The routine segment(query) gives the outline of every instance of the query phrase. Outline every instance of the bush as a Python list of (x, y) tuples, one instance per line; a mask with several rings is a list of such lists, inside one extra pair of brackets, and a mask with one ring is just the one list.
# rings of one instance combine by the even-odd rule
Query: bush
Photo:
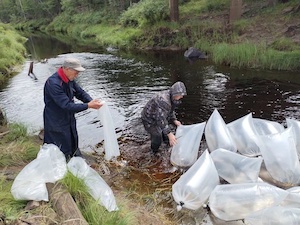
[(124, 27), (128, 26), (137, 27), (141, 27), (145, 25), (153, 25), (158, 22), (165, 20), (168, 18), (168, 1), (164, 0), (159, 0), (155, 1), (149, 0), (143, 0), (138, 3), (134, 4), (130, 7), (129, 6), (128, 10), (123, 13), (120, 18), (120, 22)]
[(207, 11), (211, 12), (214, 11), (221, 11), (227, 8), (229, 8), (230, 2), (229, 0), (207, 0), (207, 4), (206, 7)]
[(26, 51), (24, 45), (26, 38), (25, 38), (21, 36), (11, 27), (5, 24), (0, 24), (0, 75), (1, 73), (0, 85), (2, 85), (3, 81), (3, 76), (4, 76), (8, 77), (12, 71), (12, 67), (19, 65), (21, 65), (25, 60), (25, 55)]

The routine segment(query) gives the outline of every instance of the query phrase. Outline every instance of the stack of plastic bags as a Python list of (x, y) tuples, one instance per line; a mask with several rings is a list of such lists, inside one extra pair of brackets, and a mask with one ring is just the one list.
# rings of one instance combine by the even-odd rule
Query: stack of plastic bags
[(192, 167), (185, 173), (173, 184), (172, 189), (172, 193), (174, 198), (178, 205), (177, 209), (179, 210), (183, 207), (195, 210), (197, 209), (205, 203), (213, 189), (219, 184), (219, 177), (216, 169), (212, 161), (208, 151), (205, 151)]
[[(179, 210), (183, 207), (194, 210), (198, 209), (207, 202), (213, 214), (220, 219), (227, 221), (244, 219), (247, 224), (300, 224), (300, 216), (299, 212), (300, 202), (300, 166), (299, 162), (300, 148), (300, 122), (292, 119), (287, 119), (287, 129), (279, 123), (258, 118), (253, 118), (251, 113), (226, 125), (216, 108), (206, 123), (204, 133), (208, 148), (199, 158), (172, 186), (172, 193)], [(286, 190), (264, 181), (259, 176), (263, 163), (273, 180), (285, 187), (294, 187)], [(223, 179), (229, 184), (219, 184), (219, 178)], [(195, 142), (193, 138), (189, 140), (198, 145), (199, 140)], [(185, 150), (189, 152), (190, 147)], [(189, 142), (190, 146), (194, 144)]]
[(41, 148), (37, 156), (38, 157), (25, 166), (22, 171), (18, 174), (13, 183), (11, 190), (13, 197), (17, 200), (49, 201), (47, 188), (46, 187), (46, 183), (54, 183), (64, 177), (68, 170), (75, 176), (83, 180), (87, 187), (91, 195), (99, 204), (103, 206), (109, 211), (114, 211), (118, 210), (112, 190), (110, 188), (97, 172), (90, 167), (88, 165), (82, 157), (74, 157), (67, 163), (64, 155), (56, 145), (52, 144), (44, 144)]
[(17, 200), (23, 200), (48, 201), (48, 193), (46, 183), (54, 183), (64, 177), (67, 171), (66, 161), (64, 155), (56, 145), (50, 144), (44, 144), (41, 148), (36, 158), (24, 167), (14, 180), (11, 190), (13, 197)]

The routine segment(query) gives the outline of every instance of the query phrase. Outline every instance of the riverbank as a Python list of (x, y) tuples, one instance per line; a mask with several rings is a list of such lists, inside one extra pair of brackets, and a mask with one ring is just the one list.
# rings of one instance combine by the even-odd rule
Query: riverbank
[[(271, 70), (300, 71), (300, 20), (299, 16), (300, 10), (299, 1), (295, 0), (284, 1), (285, 3), (267, 0), (259, 1), (244, 0), (239, 12), (239, 16), (234, 20), (230, 20), (230, 15), (233, 10), (229, 0), (223, 1), (192, 0), (179, 3), (179, 22), (170, 22), (168, 12), (168, 5), (162, 1), (152, 4), (151, 0), (145, 0), (132, 5), (124, 11), (110, 14), (109, 6), (97, 8), (90, 7), (86, 8), (76, 4), (67, 6), (51, 19), (39, 18), (16, 18), (17, 22), (11, 20), (11, 24), (19, 30), (28, 32), (41, 31), (47, 34), (57, 36), (68, 36), (78, 40), (78, 43), (91, 43), (97, 47), (111, 47), (123, 49), (139, 49), (145, 51), (181, 51), (191, 47), (195, 47), (205, 54), (216, 64), (222, 64), (232, 67)], [(0, 43), (0, 84), (4, 83), (13, 72), (16, 65), (23, 65), (25, 54), (23, 44), (25, 40), (16, 33), (8, 33), (7, 25), (0, 25), (2, 31), (0, 35), (4, 36), (4, 41)], [(12, 7), (4, 4), (3, 9)]]
[[(145, 3), (140, 2), (129, 8), (119, 17), (108, 23), (106, 20), (96, 21), (97, 12), (87, 12), (83, 10), (75, 14), (71, 14), (66, 11), (58, 15), (51, 23), (38, 28), (48, 33), (68, 35), (83, 41), (91, 41), (96, 43), (100, 46), (111, 46), (117, 48), (124, 48), (161, 51), (166, 50), (183, 50), (191, 47), (195, 47), (212, 59), (214, 63), (227, 65), (231, 67), (273, 70), (285, 70), (300, 71), (300, 20), (299, 16), (300, 6), (298, 1), (294, 0), (283, 3), (272, 4), (268, 1), (243, 1), (240, 18), (230, 22), (229, 18), (231, 9), (230, 2), (194, 0), (179, 4), (180, 19), (177, 23), (167, 21), (164, 17), (166, 12)], [(18, 25), (19, 29), (28, 29), (34, 22), (27, 23)], [(154, 15), (148, 18), (144, 15), (151, 9)], [(154, 17), (161, 12), (162, 16)]]
[(0, 23), (0, 79), (0, 89), (5, 84), (12, 75), (20, 70), (20, 66), (24, 63), (26, 50), (24, 46), (25, 41), (26, 43), (26, 38), (22, 37), (18, 32), (14, 30), (14, 28), (8, 25)]
[[(128, 165), (119, 163), (123, 161), (110, 162), (106, 162), (103, 157), (84, 154), (84, 157), (93, 169), (97, 171), (111, 188), (115, 196), (117, 204), (120, 209), (117, 213), (109, 212), (95, 202), (86, 192), (81, 183), (77, 183), (71, 180), (69, 175), (63, 182), (71, 193), (86, 220), (91, 224), (122, 224), (126, 225), (143, 224), (161, 224), (170, 225), (175, 224), (165, 213), (165, 209), (159, 205), (160, 201), (149, 194), (142, 194), (134, 182), (130, 181), (131, 171), (135, 169)], [(39, 224), (61, 224), (63, 220), (53, 206), (52, 202), (40, 202), (31, 204), (29, 201), (18, 201), (14, 200), (10, 192), (13, 181), (19, 172), (30, 162), (35, 159), (38, 152), (43, 141), (37, 136), (27, 136), (25, 127), (19, 124), (0, 125), (0, 188), (1, 192), (0, 197), (1, 204), (0, 209), (0, 224), (19, 224), (23, 222)], [(142, 176), (147, 177), (147, 174), (141, 175)]]

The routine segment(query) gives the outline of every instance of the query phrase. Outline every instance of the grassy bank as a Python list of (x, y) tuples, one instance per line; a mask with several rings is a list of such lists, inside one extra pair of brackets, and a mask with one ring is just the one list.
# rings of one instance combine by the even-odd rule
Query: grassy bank
[[(298, 25), (300, 21), (299, 15), (300, 11), (300, 5), (298, 0), (281, 1), (257, 0), (243, 0), (241, 15), (238, 19), (229, 21), (232, 0), (179, 0), (179, 22), (170, 22), (169, 14), (169, 0), (140, 0), (122, 9), (117, 5), (112, 4), (100, 5), (89, 1), (87, 5), (80, 2), (60, 1), (61, 9), (53, 12), (52, 16), (46, 19), (38, 14), (33, 13), (28, 9), (28, 18), (17, 16), (11, 21), (17, 29), (24, 31), (32, 31), (39, 30), (52, 35), (69, 36), (85, 43), (89, 41), (103, 47), (108, 46), (131, 49), (136, 48), (144, 50), (184, 50), (192, 46), (207, 54), (216, 64), (224, 64), (232, 67), (245, 68), (300, 71), (300, 37)], [(23, 59), (10, 54), (8, 64), (0, 63), (2, 76), (14, 65)], [(25, 51), (13, 43), (9, 49), (9, 54), (22, 53)], [(20, 42), (19, 37), (14, 36), (16, 43)], [(6, 39), (10, 34), (5, 34)], [(12, 42), (12, 38), (7, 38)], [(2, 50), (2, 54), (7, 51)], [(17, 62), (13, 61), (13, 57)]]
[[(50, 211), (54, 212), (51, 205), (51, 202), (45, 203), (47, 202), (42, 203), (42, 206), (32, 211), (24, 209), (28, 201), (16, 201), (10, 193), (13, 180), (6, 175), (15, 175), (30, 162), (35, 159), (39, 150), (41, 142), (36, 138), (28, 136), (26, 128), (20, 124), (12, 124), (8, 126), (0, 139), (0, 166), (1, 170), (0, 177), (0, 200), (1, 204), (0, 209), (0, 214), (5, 222), (10, 224), (15, 222), (20, 219), (26, 219), (27, 220), (35, 215), (39, 215), (41, 217), (45, 217), (42, 224), (50, 224), (51, 220), (59, 224), (59, 217), (51, 215)], [(110, 213), (106, 211), (104, 207), (100, 206), (91, 196), (88, 192), (87, 188), (82, 180), (75, 177), (70, 173), (67, 173), (64, 179), (59, 182), (65, 185), (76, 201), (84, 216), (88, 223), (92, 225), (105, 224), (120, 224), (124, 225), (129, 224), (137, 224), (134, 218), (134, 212), (132, 211), (126, 210), (126, 207), (121, 206), (119, 211)], [(126, 202), (125, 198), (120, 200), (122, 203)]]
[(291, 28), (300, 21), (298, 14), (299, 1), (293, 0), (284, 4), (268, 5), (266, 1), (244, 1), (243, 13), (240, 19), (229, 24), (228, 20), (230, 8), (230, 0), (223, 1), (215, 0), (211, 1), (199, 0), (182, 1), (179, 6), (180, 20), (176, 23), (168, 21), (168, 5), (166, 1), (158, 1), (154, 4), (152, 0), (145, 0), (133, 5), (120, 15), (109, 22), (102, 17), (105, 12), (80, 12), (70, 15), (67, 11), (60, 14), (48, 25), (44, 27), (46, 32), (53, 33), (61, 33), (86, 40), (90, 39), (102, 46), (112, 46), (120, 48), (131, 48), (164, 50), (169, 49), (186, 49), (192, 46), (197, 48), (209, 55), (215, 63), (241, 68), (246, 68), (300, 71), (300, 36), (288, 36), (286, 27), (289, 23)]
[[(21, 221), (30, 221), (36, 224), (61, 224), (62, 222), (52, 206), (51, 201), (47, 202), (41, 202), (38, 207), (30, 210), (25, 208), (29, 201), (18, 201), (14, 199), (11, 193), (11, 189), (15, 176), (30, 162), (35, 159), (42, 143), (38, 137), (32, 136), (28, 136), (26, 127), (20, 124), (9, 124), (0, 127), (0, 219), (0, 223), (9, 224), (15, 224)], [(159, 206), (153, 205), (155, 212), (151, 211), (143, 205), (143, 201), (148, 199), (149, 195), (141, 195), (136, 192), (134, 188), (135, 182), (132, 182), (131, 186), (127, 188), (123, 185), (114, 188), (113, 190), (119, 210), (114, 212), (109, 212), (102, 206), (97, 203), (88, 192), (83, 180), (77, 178), (68, 172), (66, 176), (59, 182), (64, 185), (75, 200), (77, 205), (87, 222), (91, 225), (124, 225), (147, 224), (173, 224), (163, 213)], [(115, 180), (117, 176), (107, 175), (104, 179), (108, 181), (122, 184), (122, 179)], [(115, 173), (119, 174), (120, 170)], [(98, 162), (96, 166), (100, 166)], [(133, 195), (137, 196), (134, 199)]]
[(24, 43), (26, 42), (26, 38), (23, 37), (16, 32), (13, 27), (10, 26), (5, 24), (0, 23), (0, 79), (0, 87), (6, 82), (11, 75), (18, 71), (18, 67), (24, 63), (26, 50), (25, 51)]

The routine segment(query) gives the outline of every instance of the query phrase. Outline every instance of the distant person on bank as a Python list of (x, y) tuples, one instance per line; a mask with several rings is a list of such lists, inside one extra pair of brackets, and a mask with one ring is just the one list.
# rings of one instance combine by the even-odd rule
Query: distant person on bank
[(151, 149), (153, 153), (157, 153), (161, 145), (162, 141), (167, 144), (171, 146), (176, 145), (177, 141), (174, 134), (171, 131), (170, 123), (176, 126), (181, 125), (181, 122), (177, 120), (175, 113), (175, 108), (181, 104), (181, 100), (186, 94), (187, 96), (186, 88), (183, 82), (178, 81), (172, 85), (170, 89), (160, 92), (150, 99), (142, 111), (141, 116), (144, 127), (146, 131), (150, 134), (151, 144)]
[[(75, 113), (76, 113), (89, 109), (87, 108), (99, 109), (102, 105), (99, 100), (93, 99), (76, 83), (75, 79), (79, 73), (85, 70), (78, 59), (74, 58), (66, 58), (61, 68), (51, 76), (47, 80), (44, 86), (44, 100), (45, 106), (43, 115), (44, 123), (44, 143), (53, 144), (57, 145), (64, 154), (67, 160), (74, 156), (81, 156), (80, 150), (78, 147), (78, 135), (76, 125)], [(74, 103), (74, 97), (83, 102), (81, 103)]]

